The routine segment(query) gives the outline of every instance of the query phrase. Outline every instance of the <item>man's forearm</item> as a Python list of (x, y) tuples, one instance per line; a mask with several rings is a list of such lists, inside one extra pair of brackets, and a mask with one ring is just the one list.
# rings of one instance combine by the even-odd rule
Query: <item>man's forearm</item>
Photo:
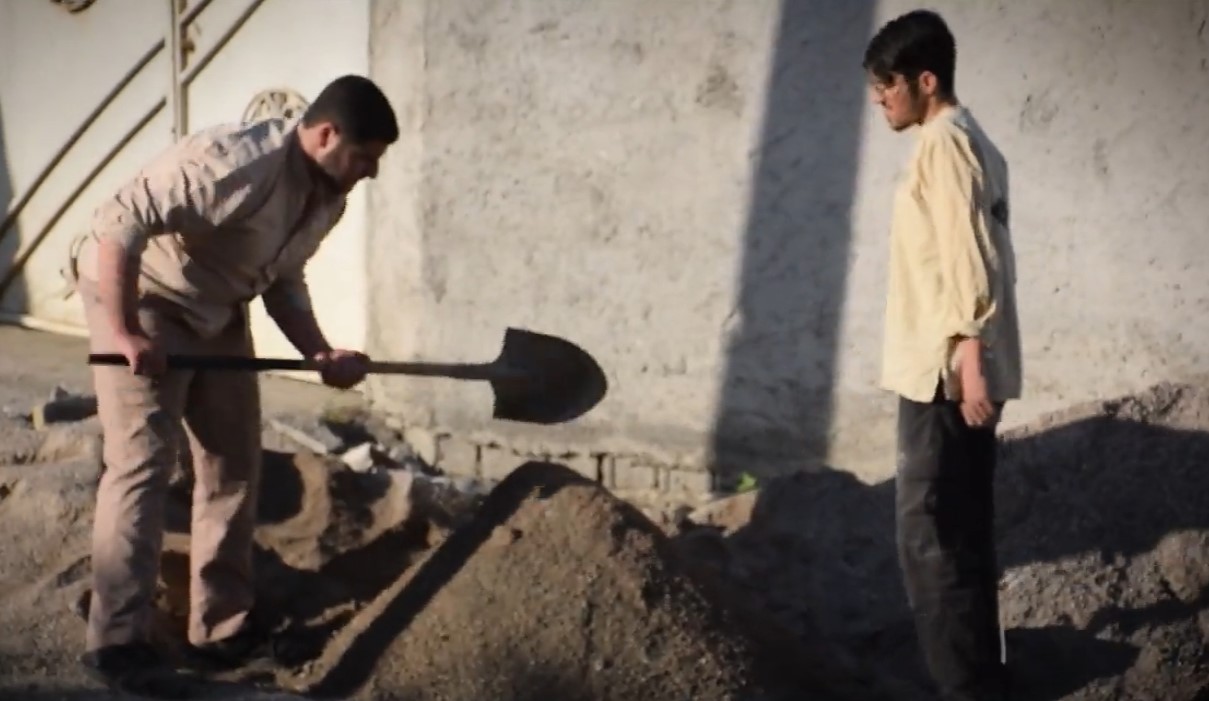
[(333, 350), (324, 336), (312, 311), (287, 304), (274, 304), (266, 307), (269, 314), (290, 343), (306, 358), (311, 358), (319, 353)]
[(135, 335), (143, 333), (138, 317), (138, 286), (139, 266), (137, 257), (131, 255), (124, 245), (115, 241), (106, 239), (101, 241), (98, 250), (97, 284), (101, 307), (110, 326), (116, 334)]

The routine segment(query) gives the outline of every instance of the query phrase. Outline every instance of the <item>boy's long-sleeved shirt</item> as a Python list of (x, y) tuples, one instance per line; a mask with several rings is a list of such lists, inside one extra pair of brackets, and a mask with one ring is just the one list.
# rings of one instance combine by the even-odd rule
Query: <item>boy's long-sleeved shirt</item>
[(895, 196), (891, 236), (881, 387), (913, 401), (930, 402), (942, 381), (946, 399), (960, 400), (961, 392), (955, 347), (959, 337), (978, 337), (984, 345), (982, 363), (990, 397), (994, 402), (1018, 398), (1022, 389), (1022, 364), (1015, 292), (1015, 263), (1010, 237), (1007, 162), (964, 106), (951, 106), (920, 127), (916, 147)]
[(96, 281), (98, 242), (115, 240), (140, 259), (138, 290), (170, 299), (182, 309), (184, 319), (201, 337), (211, 337), (230, 323), (237, 308), (261, 295), (269, 313), (288, 305), (305, 310), (312, 308), (303, 268), (344, 212), (345, 197), (327, 192), (310, 172), (297, 144), (296, 132), (282, 120), (271, 119), (260, 122), (219, 126), (191, 134), (163, 152), (96, 209), (90, 232), (73, 255), (72, 269), (81, 277)]

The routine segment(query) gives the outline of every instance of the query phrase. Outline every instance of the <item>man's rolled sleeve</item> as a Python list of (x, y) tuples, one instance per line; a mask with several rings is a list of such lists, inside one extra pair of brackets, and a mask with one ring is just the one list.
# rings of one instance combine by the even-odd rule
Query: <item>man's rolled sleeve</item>
[(946, 302), (944, 329), (948, 337), (981, 337), (989, 318), (996, 312), (996, 301), (993, 291), (994, 253), (989, 244), (986, 213), (982, 195), (982, 174), (972, 154), (951, 134), (936, 134), (928, 143), (922, 160), (924, 197), (934, 224), (943, 280), (943, 295)]
[(225, 218), (234, 204), (234, 198), (222, 194), (227, 174), (196, 157), (183, 157), (174, 149), (141, 172), (95, 210), (92, 222), (93, 234), (101, 241), (114, 241), (133, 254), (143, 249), (150, 237), (169, 231), (188, 236), (208, 233)]

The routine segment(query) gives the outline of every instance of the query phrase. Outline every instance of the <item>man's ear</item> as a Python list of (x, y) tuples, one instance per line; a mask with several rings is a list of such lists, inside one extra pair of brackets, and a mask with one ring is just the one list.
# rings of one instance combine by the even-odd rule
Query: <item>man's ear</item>
[(339, 139), (339, 130), (330, 122), (325, 122), (320, 124), (317, 131), (318, 142), (321, 147), (326, 148), (331, 146)]

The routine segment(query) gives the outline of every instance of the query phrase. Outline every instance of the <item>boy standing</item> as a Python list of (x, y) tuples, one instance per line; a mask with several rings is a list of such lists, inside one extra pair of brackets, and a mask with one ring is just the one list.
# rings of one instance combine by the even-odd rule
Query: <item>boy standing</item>
[(881, 387), (899, 395), (896, 533), (900, 562), (925, 661), (945, 700), (968, 701), (1005, 698), (1004, 656), (1000, 646), (993, 520), (993, 479), (996, 460), (995, 430), (1005, 402), (1021, 395), (1021, 355), (1014, 289), (1015, 273), (1009, 233), (1008, 171), (1005, 159), (954, 94), (955, 40), (940, 15), (923, 10), (907, 13), (886, 24), (868, 44), (864, 61), (874, 98), (894, 131), (917, 128), (917, 144), (894, 201)]

